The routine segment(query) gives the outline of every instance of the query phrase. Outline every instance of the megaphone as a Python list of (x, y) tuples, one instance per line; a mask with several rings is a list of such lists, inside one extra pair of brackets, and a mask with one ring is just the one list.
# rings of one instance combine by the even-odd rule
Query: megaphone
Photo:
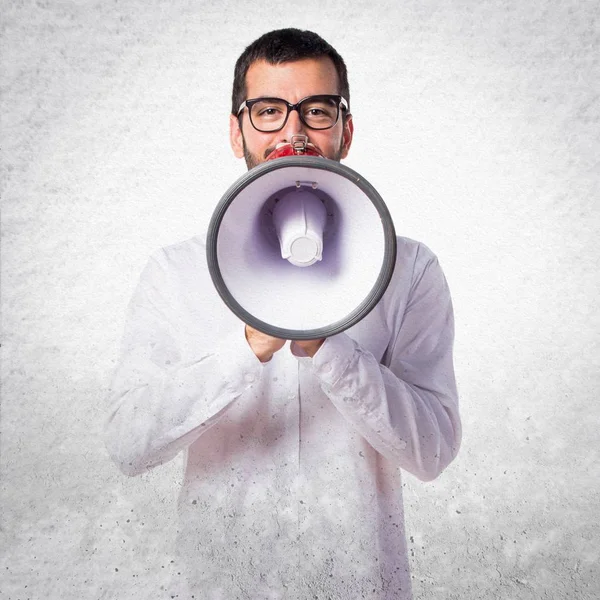
[(355, 171), (335, 161), (320, 156), (294, 155), (269, 160), (251, 169), (230, 187), (219, 202), (210, 221), (207, 234), (207, 261), (210, 275), (218, 293), (227, 306), (246, 324), (271, 336), (291, 340), (319, 339), (343, 332), (366, 316), (382, 297), (392, 277), (396, 258), (396, 234), (390, 214), (383, 200), (374, 187)]

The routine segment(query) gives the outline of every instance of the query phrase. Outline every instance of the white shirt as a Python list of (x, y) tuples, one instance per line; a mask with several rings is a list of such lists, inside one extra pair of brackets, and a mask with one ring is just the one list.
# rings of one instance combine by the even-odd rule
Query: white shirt
[(244, 326), (219, 298), (207, 271), (204, 240), (198, 237), (156, 252), (147, 263), (130, 306), (122, 353), (113, 382), (106, 440), (111, 456), (125, 474), (136, 475), (170, 459), (183, 449), (186, 453), (185, 477), (179, 500), (181, 527), (178, 546), (194, 598), (232, 600), (240, 599), (333, 600), (340, 599), (403, 600), (411, 597), (403, 514), (401, 469), (426, 481), (436, 478), (458, 453), (461, 430), (452, 358), (453, 316), (449, 290), (436, 257), (422, 244), (399, 237), (394, 276), (381, 301), (363, 320), (345, 332), (328, 338), (311, 360), (289, 342), (264, 365), (254, 355), (244, 337)]

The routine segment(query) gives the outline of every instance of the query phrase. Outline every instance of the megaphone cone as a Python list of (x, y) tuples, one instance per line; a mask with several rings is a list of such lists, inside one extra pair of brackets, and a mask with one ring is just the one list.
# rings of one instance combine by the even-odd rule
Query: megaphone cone
[(269, 335), (290, 340), (320, 339), (342, 332), (366, 316), (382, 297), (393, 274), (396, 256), (396, 235), (389, 211), (377, 191), (359, 174), (336, 161), (314, 156), (289, 156), (266, 162), (252, 169), (234, 183), (219, 202), (210, 221), (207, 236), (207, 258), (210, 275), (219, 294), (227, 306), (245, 323)]

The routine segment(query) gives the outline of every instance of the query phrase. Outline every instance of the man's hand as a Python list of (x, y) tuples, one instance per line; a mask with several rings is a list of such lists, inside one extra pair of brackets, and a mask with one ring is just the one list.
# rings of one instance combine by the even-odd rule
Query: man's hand
[(314, 340), (295, 341), (294, 343), (302, 349), (308, 356), (312, 358), (319, 349), (325, 340), (325, 338)]
[(263, 333), (247, 325), (245, 327), (245, 333), (246, 339), (252, 350), (260, 361), (263, 363), (270, 361), (274, 353), (281, 349), (286, 342), (286, 340), (273, 337)]
[[(270, 336), (259, 331), (246, 324), (245, 329), (245, 333), (246, 339), (252, 350), (259, 360), (264, 363), (270, 361), (274, 353), (280, 350), (286, 342), (286, 340)], [(325, 338), (314, 340), (295, 341), (294, 343), (304, 351), (309, 357), (313, 357), (325, 340)]]

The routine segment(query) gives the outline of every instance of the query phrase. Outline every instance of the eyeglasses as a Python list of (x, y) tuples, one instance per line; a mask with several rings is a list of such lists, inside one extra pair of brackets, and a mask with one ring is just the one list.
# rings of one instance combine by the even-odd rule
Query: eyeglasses
[(334, 127), (339, 119), (340, 109), (348, 111), (348, 102), (340, 95), (314, 95), (304, 98), (294, 105), (280, 98), (258, 98), (245, 100), (240, 106), (237, 114), (238, 118), (243, 110), (247, 107), (252, 127), (261, 132), (275, 132), (281, 130), (285, 125), (291, 111), (296, 110), (302, 123), (310, 129), (317, 130), (325, 130)]

